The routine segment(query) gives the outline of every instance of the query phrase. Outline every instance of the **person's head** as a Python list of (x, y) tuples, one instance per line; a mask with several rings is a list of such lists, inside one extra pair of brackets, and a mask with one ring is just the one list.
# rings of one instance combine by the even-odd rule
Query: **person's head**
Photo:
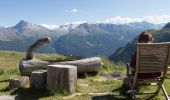
[(151, 43), (155, 40), (154, 39), (150, 32), (145, 31), (143, 32), (139, 35), (138, 42), (141, 43)]

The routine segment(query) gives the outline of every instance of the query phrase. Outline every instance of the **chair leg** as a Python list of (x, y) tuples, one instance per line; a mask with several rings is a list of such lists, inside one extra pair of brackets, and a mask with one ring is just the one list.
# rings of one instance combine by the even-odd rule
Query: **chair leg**
[(129, 66), (128, 68), (129, 65), (128, 64), (126, 65), (127, 69), (126, 75), (129, 76)]
[(132, 97), (134, 97), (134, 100), (136, 100), (135, 91), (134, 90), (135, 86), (134, 88), (133, 86), (130, 79), (129, 78), (129, 82), (132, 92)]
[(136, 100), (136, 95), (135, 94), (134, 87), (132, 91), (133, 91), (134, 100)]
[(161, 88), (162, 82), (161, 80), (158, 84), (158, 87), (155, 93), (157, 95), (159, 92)]
[(166, 98), (166, 100), (170, 100), (170, 98), (169, 98), (167, 93), (163, 85), (161, 85), (161, 87)]

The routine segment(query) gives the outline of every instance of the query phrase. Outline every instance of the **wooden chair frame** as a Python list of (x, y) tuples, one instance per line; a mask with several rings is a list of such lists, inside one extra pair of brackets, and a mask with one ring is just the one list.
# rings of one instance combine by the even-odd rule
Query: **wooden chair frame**
[[(169, 69), (168, 64), (169, 66), (170, 56), (170, 42), (166, 42), (162, 43), (149, 43), (151, 44), (145, 43), (138, 43), (137, 46), (137, 54), (136, 65), (135, 69), (128, 64), (127, 65), (127, 76), (129, 81), (130, 87), (132, 91), (132, 98), (133, 96), (135, 100), (136, 98), (135, 94), (142, 94), (135, 91), (135, 87), (139, 84), (140, 86), (140, 84), (144, 84), (151, 85), (151, 83), (156, 82), (158, 87), (156, 91), (152, 93), (150, 92), (145, 92), (143, 93), (149, 94), (153, 94), (157, 95), (159, 93), (160, 89), (162, 89), (165, 96), (167, 100), (170, 100), (163, 84), (164, 81), (167, 74), (167, 72)], [(137, 77), (139, 72), (142, 72), (142, 71), (141, 68), (142, 70), (142, 65), (140, 59), (141, 61), (140, 54), (141, 56), (140, 51), (140, 50), (142, 46), (145, 47), (146, 45), (146, 48), (152, 46), (150, 47), (154, 46), (162, 48), (166, 47), (167, 51), (166, 56), (164, 65), (162, 66), (161, 75), (161, 76), (155, 79), (156, 78), (152, 79), (138, 79), (138, 77)], [(152, 69), (150, 68), (151, 69), (147, 72), (151, 72)], [(156, 54), (154, 55), (159, 55), (160, 53)], [(133, 70), (134, 74), (133, 76), (132, 72)], [(143, 66), (144, 66), (147, 64), (145, 63)], [(145, 74), (145, 71), (148, 71), (146, 70), (144, 71), (143, 71)], [(149, 51), (146, 50), (146, 52), (149, 52)], [(154, 73), (154, 68), (153, 71)], [(150, 53), (146, 53), (148, 54)]]

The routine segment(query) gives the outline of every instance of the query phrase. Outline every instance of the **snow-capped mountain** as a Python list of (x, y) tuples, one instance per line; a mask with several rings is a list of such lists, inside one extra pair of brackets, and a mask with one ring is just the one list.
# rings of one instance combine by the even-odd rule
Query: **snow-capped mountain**
[[(1, 51), (2, 50), (9, 50), (22, 51), (26, 51), (31, 44), (35, 41), (40, 38), (46, 37), (50, 37), (54, 39), (59, 37), (58, 36), (55, 31), (53, 31), (43, 27), (40, 25), (36, 25), (26, 21), (21, 20), (21, 21), (14, 26), (6, 28), (1, 28), (0, 31), (0, 36), (1, 34), (0, 41), (1, 46), (0, 44)], [(46, 52), (55, 53), (55, 49), (49, 45), (47, 47), (47, 45), (41, 48), (44, 48), (39, 50), (41, 52)]]
[(40, 25), (48, 29), (53, 30), (59, 28), (59, 26), (58, 25), (46, 24), (42, 24)]
[(155, 28), (159, 28), (157, 25), (145, 22), (140, 23), (136, 23), (131, 26), (130, 24), (118, 24), (120, 25), (112, 24), (106, 24), (100, 23), (94, 24), (84, 23), (79, 25), (74, 29), (70, 31), (66, 34), (62, 36), (54, 42), (54, 46), (56, 50), (57, 53), (64, 54), (70, 54), (78, 56), (85, 56), (108, 55), (112, 54), (116, 49), (117, 48), (123, 46), (128, 42), (131, 40), (141, 32), (148, 29)]
[(23, 38), (35, 38), (35, 39), (44, 37), (48, 37), (57, 38), (58, 36), (55, 32), (44, 27), (40, 25), (33, 24), (29, 22), (21, 20), (19, 23), (12, 27), (8, 27), (8, 29), (12, 30), (14, 32), (19, 36)]
[(128, 41), (132, 40), (138, 34), (142, 31), (153, 28), (159, 28), (163, 26), (163, 24), (159, 25), (146, 22), (139, 22), (124, 24), (120, 24), (98, 23), (88, 23), (88, 22), (76, 24), (67, 24), (59, 26), (55, 25), (46, 25), (48, 24), (40, 25), (35, 24), (22, 20), (19, 23), (11, 27), (6, 28), (4, 27), (0, 27), (0, 44), (1, 42), (0, 49), (3, 50), (11, 50), (22, 51), (26, 51), (29, 46), (35, 41), (40, 38), (47, 37), (51, 37), (52, 39), (52, 45), (47, 45), (41, 49), (40, 48), (40, 52), (48, 52), (53, 53), (55, 52), (63, 54), (70, 54), (78, 56), (85, 56), (108, 55), (112, 54), (115, 50), (121, 46), (125, 45)]
[(67, 24), (59, 26), (57, 25), (51, 25), (45, 24), (41, 24), (41, 26), (42, 26), (57, 33), (60, 37), (61, 36), (65, 34), (66, 34), (79, 26), (79, 24)]

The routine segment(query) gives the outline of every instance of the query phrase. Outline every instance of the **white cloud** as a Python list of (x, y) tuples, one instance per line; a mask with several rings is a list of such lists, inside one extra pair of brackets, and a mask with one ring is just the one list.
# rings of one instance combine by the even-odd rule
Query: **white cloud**
[[(84, 23), (89, 23), (93, 24), (98, 23), (109, 23), (118, 24), (122, 24), (136, 22), (146, 21), (154, 24), (157, 24), (170, 22), (170, 15), (162, 15), (160, 16), (147, 16), (139, 18), (124, 17), (120, 17), (120, 16), (109, 18), (111, 19), (96, 21), (85, 21), (81, 20), (83, 21), (79, 21), (67, 22), (63, 24), (65, 25), (72, 24), (76, 25)], [(59, 27), (58, 25), (54, 25), (42, 24), (42, 26), (47, 28), (50, 29), (54, 29)]]
[(70, 10), (66, 9), (65, 12), (68, 13), (77, 13), (79, 11), (76, 9), (72, 9)]
[(121, 16), (114, 17), (104, 21), (102, 22), (106, 23), (121, 24), (134, 22), (138, 22), (145, 21), (156, 24), (165, 23), (170, 22), (170, 15), (162, 15), (160, 16), (156, 15), (154, 16), (147, 16), (139, 18), (135, 18), (125, 17), (119, 17)]
[(71, 12), (78, 12), (78, 10), (76, 9), (72, 9)]
[(164, 15), (160, 16), (147, 16), (142, 19), (144, 20), (151, 23), (157, 24), (161, 23), (165, 23), (170, 22), (170, 16), (168, 15)]
[(110, 19), (104, 21), (104, 23), (108, 23), (121, 24), (135, 22), (139, 22), (144, 21), (140, 18), (136, 18), (124, 17), (116, 16), (118, 17), (114, 17)]
[(88, 22), (86, 21), (77, 21), (75, 22), (71, 23), (73, 24), (80, 24)]

